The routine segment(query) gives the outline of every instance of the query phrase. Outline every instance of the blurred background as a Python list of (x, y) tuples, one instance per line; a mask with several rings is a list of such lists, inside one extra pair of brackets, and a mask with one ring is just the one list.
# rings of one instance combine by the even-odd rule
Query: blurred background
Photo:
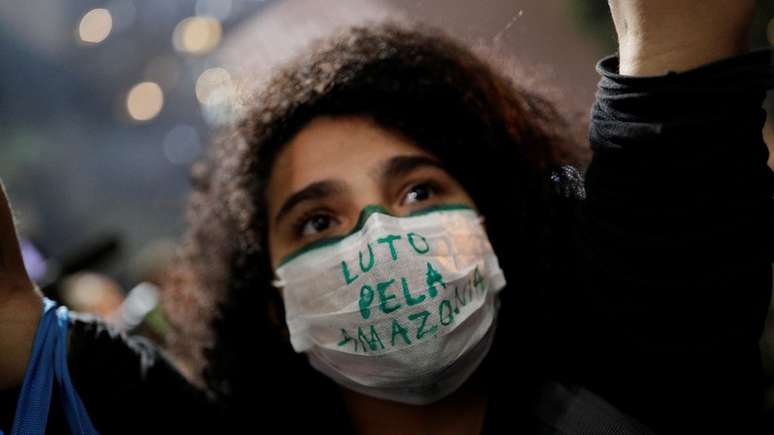
[[(605, 2), (582, 0), (344, 0), (170, 0), (158, 1), (110, 0), (104, 1), (2, 0), (0, 8), (0, 176), (10, 192), (24, 241), (25, 260), (32, 276), (48, 292), (80, 310), (97, 313), (123, 329), (140, 332), (160, 341), (164, 334), (164, 321), (156, 308), (157, 286), (174, 257), (175, 242), (184, 229), (183, 212), (189, 187), (188, 168), (203, 152), (214, 131), (231, 123), (242, 110), (241, 97), (260, 84), (271, 70), (314, 38), (342, 25), (391, 17), (411, 17), (446, 30), (475, 46), (487, 46), (554, 86), (553, 94), (568, 112), (588, 112), (596, 87), (595, 61), (614, 50), (614, 35)], [(760, 1), (753, 38), (756, 46), (774, 45), (774, 1)], [(770, 122), (765, 134), (770, 146), (774, 144), (774, 128)], [(764, 339), (766, 347), (774, 350), (774, 331)]]

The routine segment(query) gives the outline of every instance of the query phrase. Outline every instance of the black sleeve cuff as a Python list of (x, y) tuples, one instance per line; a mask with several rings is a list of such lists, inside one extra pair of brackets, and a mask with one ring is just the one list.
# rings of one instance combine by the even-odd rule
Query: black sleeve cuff
[[(767, 48), (715, 62), (681, 73), (670, 72), (657, 76), (626, 76), (618, 74), (618, 56), (610, 56), (598, 62), (597, 71), (602, 74), (592, 115), (591, 137), (592, 147), (596, 150), (631, 146), (635, 148), (638, 143), (658, 149), (660, 144), (670, 147), (670, 152), (678, 151), (681, 147), (688, 151), (699, 151), (693, 145), (699, 147), (723, 137), (732, 138), (742, 132), (759, 132), (765, 120), (761, 106), (768, 89), (774, 86), (774, 70), (772, 66), (772, 49)], [(675, 149), (671, 139), (679, 139), (681, 145)]]
[[(626, 86), (639, 86), (668, 87), (676, 85), (684, 86), (716, 77), (721, 78), (728, 76), (732, 77), (738, 74), (752, 74), (753, 81), (748, 83), (738, 83), (731, 81), (724, 81), (730, 85), (735, 88), (772, 86), (772, 66), (774, 51), (770, 48), (762, 48), (751, 52), (709, 63), (693, 69), (679, 73), (672, 71), (668, 71), (664, 74), (651, 76), (630, 76), (618, 74), (618, 55), (608, 56), (597, 62), (597, 72), (604, 78)], [(720, 84), (724, 83), (721, 79)]]

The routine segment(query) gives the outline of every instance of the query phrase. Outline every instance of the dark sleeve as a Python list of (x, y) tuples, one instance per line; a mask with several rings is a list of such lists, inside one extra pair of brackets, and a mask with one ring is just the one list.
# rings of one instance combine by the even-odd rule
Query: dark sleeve
[(82, 315), (74, 315), (68, 361), (69, 368), (73, 382), (97, 430), (103, 435), (149, 433), (217, 433), (216, 427), (221, 411), (206, 394), (188, 382), (155, 345), (144, 338), (117, 333), (102, 322)]
[(772, 86), (771, 52), (766, 49), (717, 62), (681, 74), (671, 73), (656, 77), (628, 77), (617, 75), (617, 57), (605, 58), (597, 67), (602, 77), (592, 115), (590, 138), (594, 155), (586, 174), (587, 198), (582, 208), (578, 238), (580, 288), (567, 337), (574, 354), (571, 363), (576, 379), (617, 406), (660, 431), (680, 433), (713, 433), (729, 429), (726, 433), (749, 433), (744, 426), (756, 424), (762, 410), (762, 372), (758, 345), (772, 290), (772, 249), (774, 176), (767, 166), (768, 152), (761, 135), (766, 115), (761, 106), (767, 89)]

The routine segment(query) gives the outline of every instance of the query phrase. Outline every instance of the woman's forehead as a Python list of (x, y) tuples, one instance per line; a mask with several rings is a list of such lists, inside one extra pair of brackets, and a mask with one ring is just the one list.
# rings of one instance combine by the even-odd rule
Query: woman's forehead
[(278, 155), (273, 166), (269, 186), (270, 197), (278, 198), (287, 195), (315, 182), (332, 179), (337, 179), (347, 183), (362, 183), (371, 182), (385, 162), (398, 155), (424, 155), (429, 157), (429, 154), (407, 139), (380, 127), (365, 117), (320, 117), (313, 120), (285, 145)]

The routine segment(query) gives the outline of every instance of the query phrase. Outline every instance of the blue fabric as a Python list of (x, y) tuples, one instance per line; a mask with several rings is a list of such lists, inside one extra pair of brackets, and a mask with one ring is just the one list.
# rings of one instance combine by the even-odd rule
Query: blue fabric
[(54, 383), (58, 386), (62, 404), (71, 433), (75, 435), (98, 435), (79, 396), (72, 383), (67, 366), (67, 358), (69, 319), (68, 310), (63, 305), (56, 310), (56, 303), (44, 297), (43, 315), (38, 326), (32, 351), (17, 404), (17, 408), (11, 435), (44, 435), (46, 426)]

